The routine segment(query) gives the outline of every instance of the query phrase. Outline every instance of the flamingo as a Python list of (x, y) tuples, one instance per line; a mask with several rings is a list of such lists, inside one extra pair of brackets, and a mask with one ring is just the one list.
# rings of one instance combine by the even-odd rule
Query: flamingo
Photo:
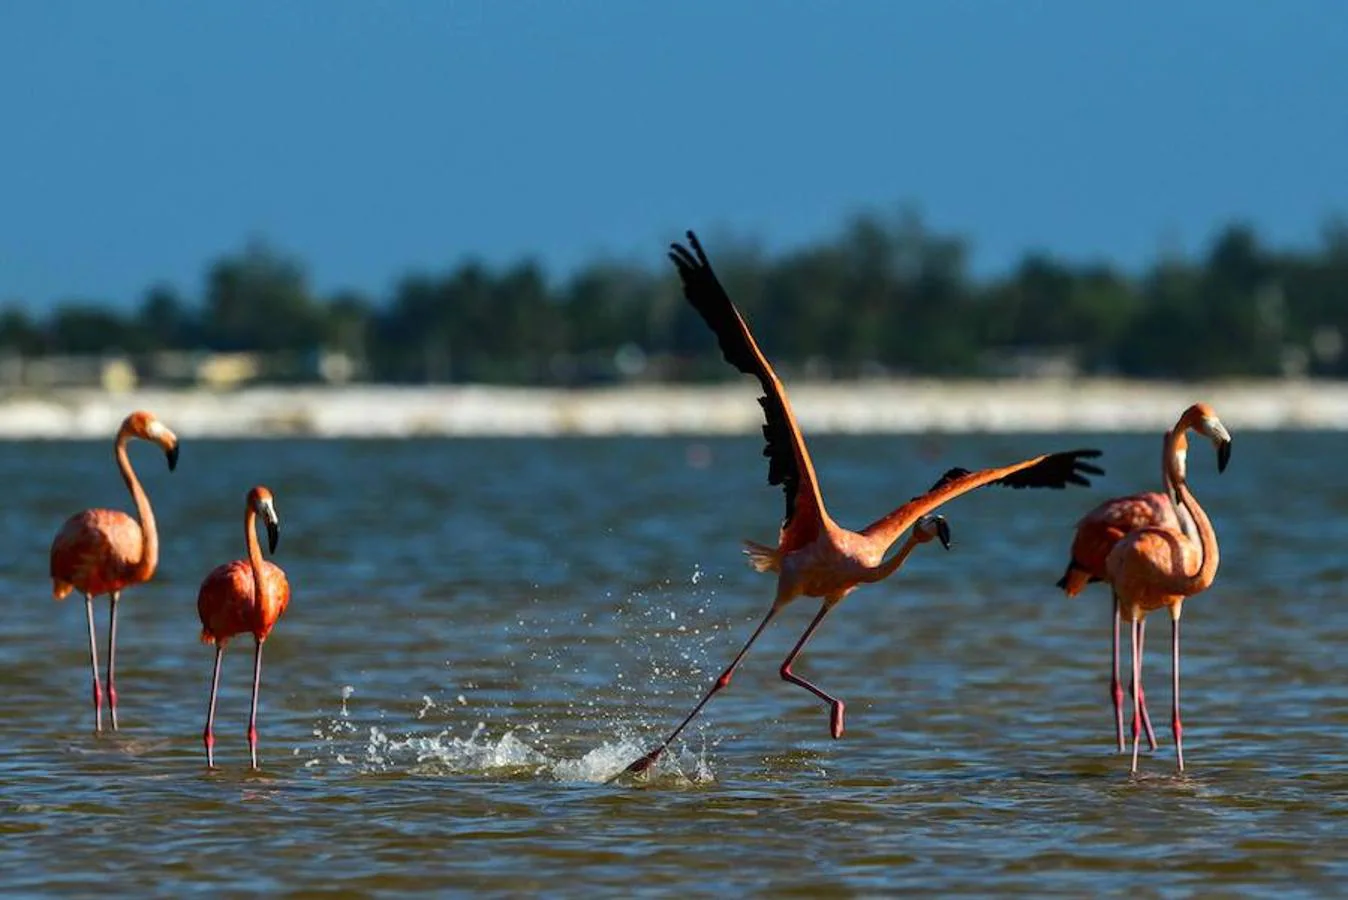
[(50, 550), (50, 573), (53, 584), (53, 598), (59, 601), (78, 589), (85, 597), (96, 733), (102, 733), (103, 690), (100, 684), (93, 607), (94, 596), (109, 594), (110, 602), (106, 687), (112, 730), (118, 730), (117, 695), (114, 682), (117, 610), (123, 588), (149, 581), (157, 568), (159, 544), (155, 518), (148, 498), (130, 464), (126, 446), (132, 438), (153, 442), (165, 451), (170, 472), (175, 469), (179, 454), (178, 438), (150, 412), (136, 411), (127, 416), (118, 429), (114, 444), (116, 462), (132, 498), (139, 521), (119, 510), (98, 508), (85, 510), (67, 519), (54, 538)]
[(271, 490), (260, 485), (249, 490), (244, 517), (247, 558), (220, 565), (209, 573), (199, 588), (198, 611), (202, 626), (200, 638), (203, 643), (216, 645), (208, 711), (203, 737), (209, 768), (214, 768), (213, 754), (214, 740), (213, 727), (223, 651), (229, 639), (240, 634), (251, 633), (255, 641), (254, 668), (248, 735), (252, 769), (258, 769), (256, 720), (263, 644), (288, 605), (290, 590), (284, 571), (272, 562), (263, 560), (256, 532), (256, 518), (261, 515), (267, 531), (269, 553), (274, 553), (279, 539), (279, 520)]
[(1106, 560), (1106, 578), (1112, 587), (1117, 609), (1132, 625), (1132, 679), (1138, 690), (1134, 692), (1132, 771), (1137, 772), (1141, 710), (1141, 671), (1145, 616), (1156, 609), (1169, 608), (1172, 622), (1172, 726), (1178, 771), (1183, 771), (1182, 725), (1180, 715), (1179, 624), (1184, 600), (1211, 587), (1219, 565), (1219, 547), (1210, 520), (1188, 487), (1186, 474), (1187, 430), (1192, 429), (1209, 438), (1216, 445), (1219, 471), (1223, 470), (1229, 460), (1232, 440), (1230, 434), (1209, 405), (1200, 402), (1187, 409), (1176, 428), (1167, 434), (1167, 464), (1169, 479), (1175, 493), (1177, 510), (1182, 509), (1192, 520), (1196, 537), (1181, 527), (1147, 526), (1128, 533), (1110, 550)]
[[(938, 535), (948, 548), (948, 525), (932, 511), (966, 492), (991, 483), (1018, 488), (1064, 488), (1067, 484), (1090, 485), (1084, 474), (1103, 474), (1103, 470), (1083, 459), (1100, 455), (1098, 450), (1081, 450), (1042, 455), (1007, 466), (976, 471), (953, 467), (929, 489), (857, 533), (835, 523), (826, 511), (812, 462), (783, 386), (715, 274), (694, 232), (686, 233), (691, 250), (675, 242), (668, 255), (678, 270), (686, 298), (716, 335), (725, 360), (741, 371), (756, 377), (765, 393), (759, 402), (764, 411), (769, 484), (784, 486), (786, 507), (776, 548), (746, 540), (745, 554), (755, 571), (778, 573), (776, 593), (767, 614), (734, 659), (690, 713), (659, 746), (627, 767), (626, 772), (645, 772), (715, 694), (726, 688), (750, 647), (774, 617), (798, 596), (822, 598), (821, 607), (779, 669), (781, 678), (814, 694), (830, 707), (830, 731), (835, 740), (843, 735), (845, 704), (791, 670), (807, 641), (832, 609), (859, 585), (885, 580), (901, 566), (914, 546)], [(886, 562), (884, 556), (907, 529), (915, 528), (902, 550)]]
[[(1065, 572), (1057, 584), (1068, 596), (1076, 596), (1087, 584), (1106, 580), (1106, 559), (1119, 540), (1132, 531), (1147, 527), (1157, 527), (1181, 531), (1192, 537), (1196, 532), (1192, 517), (1182, 505), (1178, 505), (1177, 494), (1170, 475), (1169, 458), (1172, 452), (1172, 433), (1181, 434), (1178, 446), (1183, 453), (1187, 447), (1187, 439), (1183, 435), (1202, 414), (1191, 406), (1180, 417), (1173, 428), (1165, 433), (1162, 444), (1162, 480), (1165, 492), (1145, 492), (1106, 500), (1088, 512), (1078, 523)], [(1111, 696), (1114, 707), (1118, 753), (1126, 752), (1123, 721), (1123, 695), (1119, 674), (1120, 650), (1120, 611), (1116, 597), (1113, 613)], [(1135, 682), (1130, 689), (1137, 691), (1142, 723), (1151, 750), (1156, 750), (1156, 739), (1141, 686)], [(1225, 457), (1218, 442), (1218, 473), (1224, 471), (1229, 454), (1229, 439)]]

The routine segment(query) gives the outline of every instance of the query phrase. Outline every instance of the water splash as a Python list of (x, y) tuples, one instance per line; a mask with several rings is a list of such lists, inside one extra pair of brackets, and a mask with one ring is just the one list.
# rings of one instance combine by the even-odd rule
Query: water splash
[[(313, 729), (314, 746), (294, 749), (296, 757), (308, 750), (305, 768), (328, 767), (364, 774), (401, 773), (419, 775), (489, 775), (499, 777), (544, 778), (560, 782), (607, 782), (622, 774), (626, 766), (647, 752), (647, 743), (633, 735), (623, 734), (575, 757), (551, 752), (541, 745), (550, 730), (538, 724), (508, 727), (497, 736), (485, 721), (477, 721), (466, 738), (455, 735), (452, 725), (433, 731), (393, 732), (378, 724), (357, 724), (347, 702), (355, 691), (349, 685), (342, 688), (338, 715), (320, 720)], [(695, 784), (711, 782), (715, 779), (705, 743), (700, 751), (670, 749), (649, 773), (631, 778), (630, 783)], [(424, 721), (429, 711), (440, 708), (429, 696), (422, 696), (422, 705), (413, 715), (415, 721)]]
[[(662, 579), (618, 597), (603, 595), (612, 605), (606, 616), (586, 609), (559, 619), (556, 609), (539, 603), (518, 611), (502, 628), (503, 646), (497, 645), (498, 657), (480, 669), (510, 686), (505, 692), (499, 683), (480, 689), (474, 679), (458, 679), (441, 694), (423, 694), (403, 712), (360, 708), (353, 685), (341, 686), (339, 710), (315, 722), (312, 746), (294, 749), (309, 768), (350, 770), (360, 773), (474, 774), (549, 779), (567, 782), (604, 782), (621, 775), (628, 764), (644, 755), (676, 715), (705, 689), (709, 647), (723, 642), (729, 621), (714, 613), (717, 580), (696, 564), (689, 576)], [(672, 747), (647, 774), (618, 778), (619, 783), (702, 783), (714, 780), (704, 723), (698, 720), (684, 734), (689, 744)], [(612, 666), (597, 673), (590, 640), (604, 641)], [(517, 660), (549, 675), (517, 680), (513, 672)], [(457, 659), (445, 666), (468, 675), (473, 669), (471, 660)], [(565, 633), (564, 641), (549, 637), (555, 632)], [(701, 751), (690, 750), (701, 736)]]

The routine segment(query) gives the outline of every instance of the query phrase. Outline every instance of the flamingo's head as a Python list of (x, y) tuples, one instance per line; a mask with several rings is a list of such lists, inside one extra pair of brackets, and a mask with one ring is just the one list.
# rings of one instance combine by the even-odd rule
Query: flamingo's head
[(1212, 441), (1217, 454), (1218, 469), (1219, 473), (1224, 471), (1230, 460), (1232, 440), (1230, 433), (1220, 420), (1212, 407), (1205, 403), (1200, 402), (1193, 405), (1186, 411), (1182, 419), (1197, 432)]
[(141, 410), (131, 413), (124, 421), (119, 431), (119, 436), (123, 435), (149, 441), (158, 445), (165, 451), (170, 471), (175, 470), (179, 454), (179, 444), (177, 436), (150, 412)]
[(263, 521), (267, 531), (268, 539), (268, 553), (274, 553), (279, 540), (279, 520), (272, 493), (267, 487), (259, 485), (251, 490), (248, 497), (248, 505)]
[(937, 514), (929, 514), (921, 517), (914, 525), (912, 535), (913, 543), (926, 543), (938, 538), (945, 549), (949, 550), (951, 539), (949, 526), (944, 516)]

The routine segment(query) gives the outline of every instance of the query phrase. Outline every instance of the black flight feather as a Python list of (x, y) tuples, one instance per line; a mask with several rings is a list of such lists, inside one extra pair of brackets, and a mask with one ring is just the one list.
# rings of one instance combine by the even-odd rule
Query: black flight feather
[(765, 394), (758, 400), (764, 411), (765, 423), (762, 430), (767, 443), (762, 454), (769, 459), (768, 483), (784, 487), (786, 504), (783, 529), (789, 524), (793, 512), (800, 479), (785, 408), (774, 385), (774, 376), (756, 352), (747, 333), (747, 326), (741, 326), (736, 309), (718, 279), (695, 234), (691, 230), (686, 233), (691, 250), (678, 243), (671, 244), (669, 256), (678, 271), (686, 298), (714, 333), (725, 360), (742, 372), (756, 376)]

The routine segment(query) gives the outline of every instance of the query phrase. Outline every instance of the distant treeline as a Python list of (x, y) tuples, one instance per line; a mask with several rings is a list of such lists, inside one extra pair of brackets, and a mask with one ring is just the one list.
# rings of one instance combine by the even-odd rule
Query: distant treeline
[[(893, 375), (982, 376), (1057, 371), (1149, 377), (1348, 375), (1348, 224), (1329, 223), (1319, 248), (1291, 250), (1269, 248), (1243, 223), (1223, 229), (1199, 258), (1161, 258), (1141, 273), (1127, 273), (1108, 263), (1071, 263), (1034, 251), (1001, 277), (976, 281), (967, 270), (968, 246), (957, 236), (931, 233), (915, 216), (864, 214), (826, 241), (775, 257), (702, 234), (729, 293), (745, 312), (767, 353), (783, 370), (825, 377)], [(649, 266), (598, 261), (557, 283), (531, 260), (496, 269), (469, 258), (448, 271), (410, 273), (385, 297), (348, 292), (316, 296), (300, 262), (257, 243), (208, 266), (201, 298), (188, 298), (167, 286), (151, 286), (137, 309), (125, 313), (99, 302), (69, 302), (38, 320), (13, 305), (0, 314), (0, 354), (151, 354), (161, 350), (253, 351), (301, 359), (326, 351), (347, 353), (369, 380), (393, 382), (470, 382), (574, 384), (630, 379), (695, 379), (728, 377), (711, 336), (683, 299), (662, 247), (652, 247)]]

